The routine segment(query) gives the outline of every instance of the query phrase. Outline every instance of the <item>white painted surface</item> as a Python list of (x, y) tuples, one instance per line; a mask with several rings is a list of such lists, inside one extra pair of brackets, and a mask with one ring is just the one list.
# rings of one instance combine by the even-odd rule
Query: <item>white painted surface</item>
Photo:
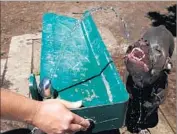
[(35, 39), (40, 38), (40, 34), (24, 34), (26, 35), (16, 36), (12, 37), (11, 41), (10, 46), (7, 65), (7, 71), (5, 76), (6, 82), (7, 80), (9, 84), (8, 86), (6, 85), (8, 88), (14, 90), (19, 93), (28, 97), (29, 91), (28, 79), (31, 71), (31, 66), (32, 48), (32, 39)]

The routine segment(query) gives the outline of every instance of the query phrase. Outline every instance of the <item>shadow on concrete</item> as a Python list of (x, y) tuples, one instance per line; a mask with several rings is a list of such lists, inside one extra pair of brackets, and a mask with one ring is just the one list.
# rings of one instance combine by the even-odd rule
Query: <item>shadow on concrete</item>
[(0, 77), (1, 84), (0, 87), (3, 88), (8, 89), (11, 88), (9, 87), (13, 85), (9, 80), (3, 79)]
[(158, 12), (154, 11), (153, 12), (149, 12), (147, 13), (147, 17), (152, 20), (152, 26), (157, 26), (162, 25), (166, 26), (166, 28), (174, 35), (172, 36), (176, 36), (176, 5), (177, 4), (173, 5), (167, 8), (168, 12), (167, 14), (162, 14)]
[(6, 61), (5, 69), (3, 71), (1, 76), (0, 77), (0, 88), (2, 88), (9, 89), (11, 85), (12, 86), (13, 85), (10, 81), (5, 79), (5, 75), (7, 70), (7, 63)]

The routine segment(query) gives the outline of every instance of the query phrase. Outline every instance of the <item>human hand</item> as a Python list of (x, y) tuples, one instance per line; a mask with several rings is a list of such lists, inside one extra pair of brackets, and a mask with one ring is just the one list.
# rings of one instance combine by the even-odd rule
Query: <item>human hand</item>
[(32, 123), (34, 125), (43, 131), (48, 134), (72, 134), (79, 131), (86, 131), (90, 124), (89, 121), (71, 112), (69, 109), (74, 108), (78, 108), (82, 105), (81, 101), (79, 102), (69, 102), (62, 100), (54, 99), (50, 99), (42, 102), (40, 102), (39, 107), (35, 115), (34, 116)]

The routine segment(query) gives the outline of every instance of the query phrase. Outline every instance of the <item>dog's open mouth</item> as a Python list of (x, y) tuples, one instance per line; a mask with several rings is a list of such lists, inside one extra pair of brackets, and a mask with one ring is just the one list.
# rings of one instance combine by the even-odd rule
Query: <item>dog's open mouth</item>
[(141, 61), (145, 56), (144, 51), (142, 49), (138, 48), (133, 48), (133, 49), (130, 55), (133, 59), (137, 61)]
[(131, 51), (131, 52), (127, 54), (124, 58), (127, 60), (125, 61), (129, 61), (144, 69), (145, 72), (148, 72), (149, 70), (149, 66), (148, 68), (147, 63), (144, 62), (147, 61), (143, 59), (146, 57), (146, 56), (144, 51), (139, 47), (134, 47)]

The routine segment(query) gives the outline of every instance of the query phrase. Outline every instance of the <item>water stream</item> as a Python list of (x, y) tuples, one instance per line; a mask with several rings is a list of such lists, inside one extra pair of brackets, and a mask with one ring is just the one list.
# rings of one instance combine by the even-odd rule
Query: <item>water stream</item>
[[(67, 44), (68, 40), (72, 39), (73, 34), (80, 26), (83, 20), (90, 15), (92, 15), (92, 16), (96, 13), (102, 11), (110, 11), (114, 13), (116, 18), (120, 19), (123, 24), (124, 31), (125, 37), (127, 41), (127, 43), (129, 43), (129, 39), (130, 35), (128, 29), (127, 24), (117, 11), (116, 11), (114, 7), (95, 7), (97, 8), (92, 8), (84, 15), (75, 23), (73, 27), (67, 35), (65, 35), (64, 39), (62, 41), (63, 44), (65, 44), (63, 50), (65, 50), (66, 47), (67, 49)], [(60, 62), (59, 58), (60, 58), (62, 54), (58, 55), (57, 54), (56, 60), (57, 62), (54, 69), (51, 74), (51, 76), (53, 79), (55, 75), (59, 64), (60, 64)], [(62, 52), (64, 53), (64, 51)]]

